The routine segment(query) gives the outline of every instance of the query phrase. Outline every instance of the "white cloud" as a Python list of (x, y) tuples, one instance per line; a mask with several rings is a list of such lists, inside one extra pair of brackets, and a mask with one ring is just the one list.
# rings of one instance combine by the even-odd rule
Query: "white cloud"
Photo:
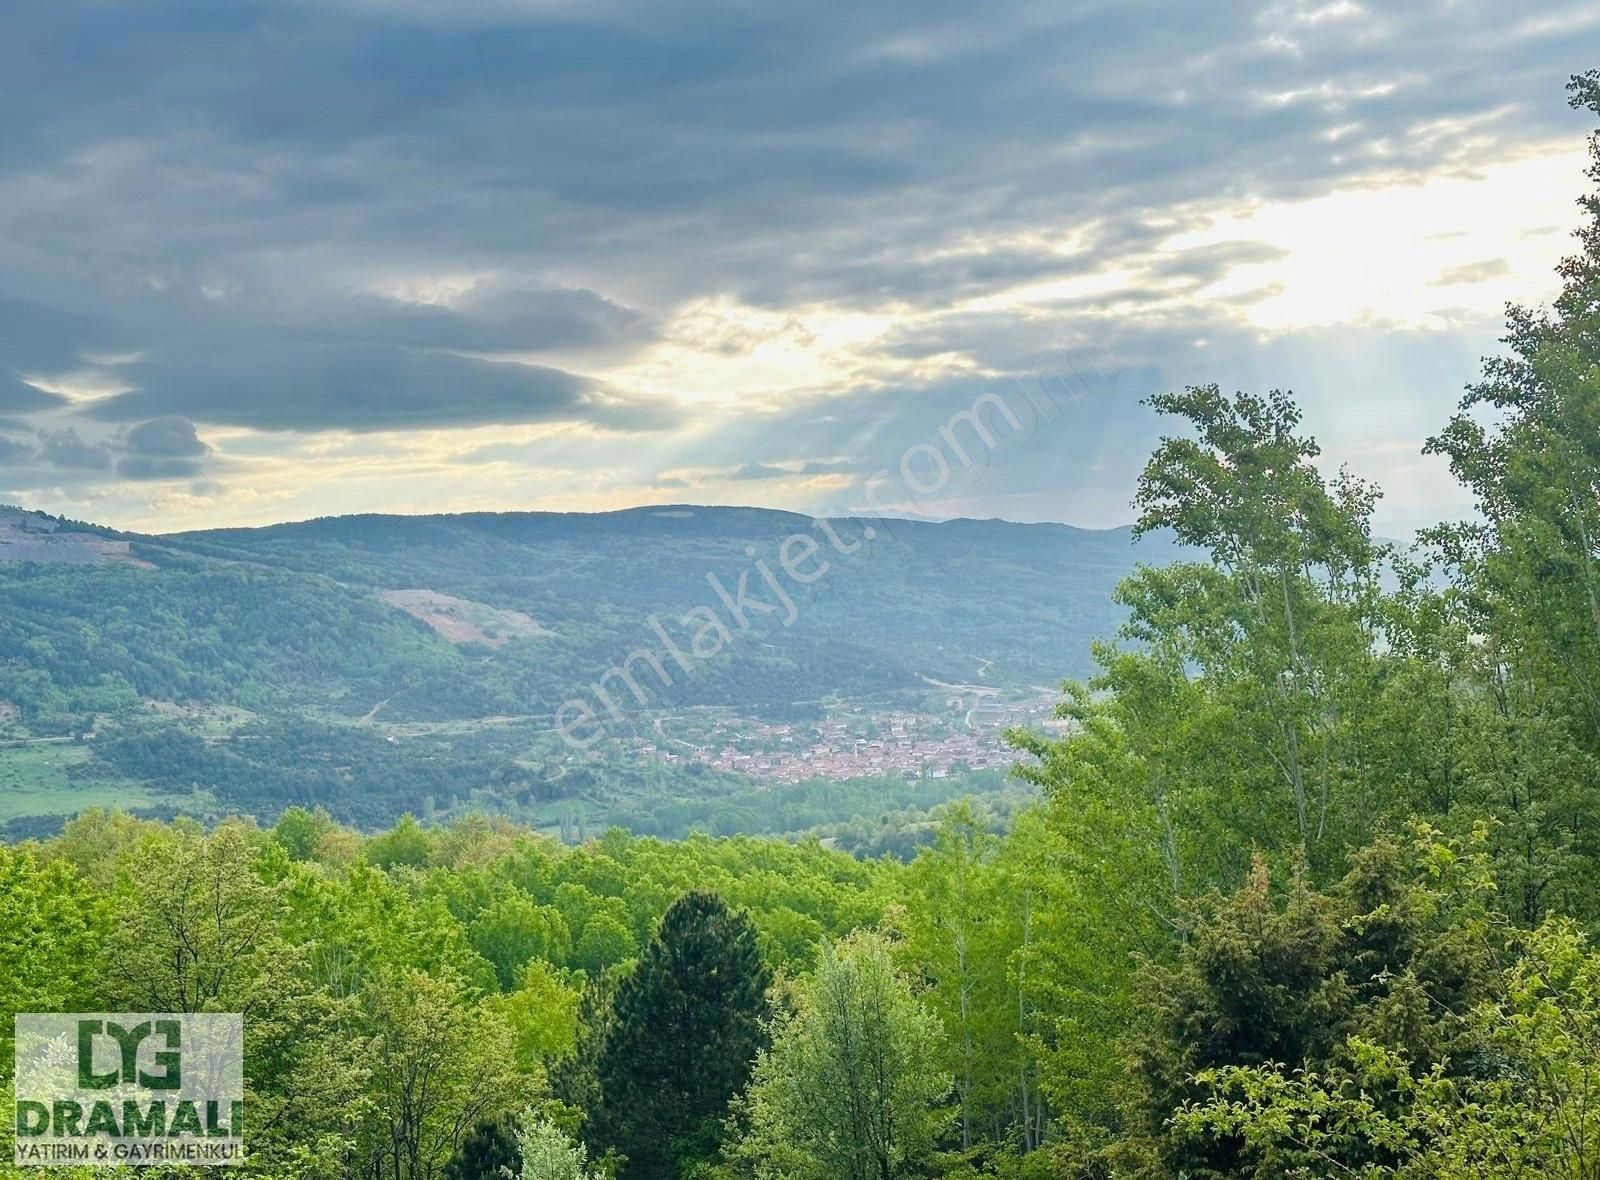
[[(1554, 266), (1573, 245), (1567, 236), (1532, 233), (1545, 225), (1576, 223), (1575, 200), (1584, 189), (1585, 153), (1569, 144), (1512, 160), (1486, 164), (1470, 175), (1438, 174), (1418, 182), (1358, 188), (1301, 201), (1264, 204), (1244, 212), (1219, 217), (1205, 230), (1179, 235), (1166, 244), (1181, 249), (1249, 237), (1282, 249), (1284, 255), (1271, 261), (1240, 266), (1199, 295), (1217, 299), (1270, 286), (1276, 293), (1247, 305), (1242, 314), (1252, 326), (1269, 332), (1373, 321), (1401, 326), (1448, 327), (1464, 315), (1496, 317), (1505, 303), (1546, 301), (1556, 289)], [(1439, 287), (1439, 277), (1494, 259), (1505, 262), (1504, 272), (1491, 281)]]

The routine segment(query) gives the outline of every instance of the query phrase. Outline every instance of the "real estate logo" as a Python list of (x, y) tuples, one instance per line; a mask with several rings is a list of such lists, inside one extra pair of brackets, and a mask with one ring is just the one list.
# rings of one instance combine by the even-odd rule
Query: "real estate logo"
[(243, 1112), (242, 1017), (238, 1014), (109, 1013), (89, 1014), (18, 1014), (15, 1018), (15, 1163), (20, 1166), (147, 1165), (236, 1165), (243, 1162), (242, 1119)]

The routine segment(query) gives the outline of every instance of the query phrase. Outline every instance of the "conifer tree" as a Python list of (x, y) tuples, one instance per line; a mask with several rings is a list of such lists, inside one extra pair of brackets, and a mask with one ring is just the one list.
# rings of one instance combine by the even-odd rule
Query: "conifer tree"
[(760, 957), (755, 927), (743, 912), (730, 909), (717, 894), (695, 890), (672, 904), (634, 972), (619, 984), (614, 1007), (615, 1024), (600, 1053), (597, 1072), (602, 1097), (595, 1125), (600, 1142), (628, 1157), (625, 1176), (650, 1178), (672, 1176), (681, 1161), (709, 1158), (715, 1151), (729, 1101), (743, 1088), (765, 1037), (763, 1022), (770, 973)]
[(508, 1171), (520, 1172), (521, 1164), (516, 1130), (505, 1121), (497, 1120), (479, 1124), (466, 1138), (445, 1171), (443, 1180), (503, 1180)]
[(586, 1146), (595, 1151), (604, 1150), (599, 1138), (600, 1127), (591, 1115), (599, 1109), (600, 1089), (598, 1077), (599, 1062), (614, 1025), (614, 1005), (618, 976), (614, 971), (589, 978), (579, 999), (576, 1036), (571, 1052), (552, 1065), (549, 1076), (552, 1094), (570, 1108), (584, 1114), (583, 1136)]

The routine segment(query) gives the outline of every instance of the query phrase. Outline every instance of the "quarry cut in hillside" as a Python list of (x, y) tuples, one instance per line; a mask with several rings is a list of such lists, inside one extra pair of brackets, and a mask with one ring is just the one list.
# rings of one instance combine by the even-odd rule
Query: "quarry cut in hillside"
[(502, 609), (425, 589), (381, 590), (377, 596), (384, 602), (413, 616), (453, 643), (462, 644), (475, 643), (497, 648), (516, 638), (535, 638), (552, 634), (524, 612)]
[(125, 564), (148, 569), (151, 565), (132, 556), (128, 541), (75, 531), (54, 518), (9, 507), (0, 507), (0, 562), (21, 561), (85, 565), (102, 564)]

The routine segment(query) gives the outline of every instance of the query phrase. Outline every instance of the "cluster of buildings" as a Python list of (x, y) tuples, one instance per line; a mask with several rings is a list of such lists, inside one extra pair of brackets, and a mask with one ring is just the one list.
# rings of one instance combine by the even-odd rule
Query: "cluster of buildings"
[(1004, 728), (1027, 720), (1020, 710), (987, 697), (953, 723), (921, 714), (897, 713), (828, 720), (815, 724), (770, 724), (752, 720), (718, 721), (696, 740), (686, 741), (664, 735), (640, 741), (638, 753), (675, 763), (698, 761), (720, 770), (735, 772), (778, 784), (791, 784), (814, 778), (840, 780), (891, 774), (940, 779), (962, 770), (1003, 769), (1013, 764), (1018, 756), (1003, 740)]

